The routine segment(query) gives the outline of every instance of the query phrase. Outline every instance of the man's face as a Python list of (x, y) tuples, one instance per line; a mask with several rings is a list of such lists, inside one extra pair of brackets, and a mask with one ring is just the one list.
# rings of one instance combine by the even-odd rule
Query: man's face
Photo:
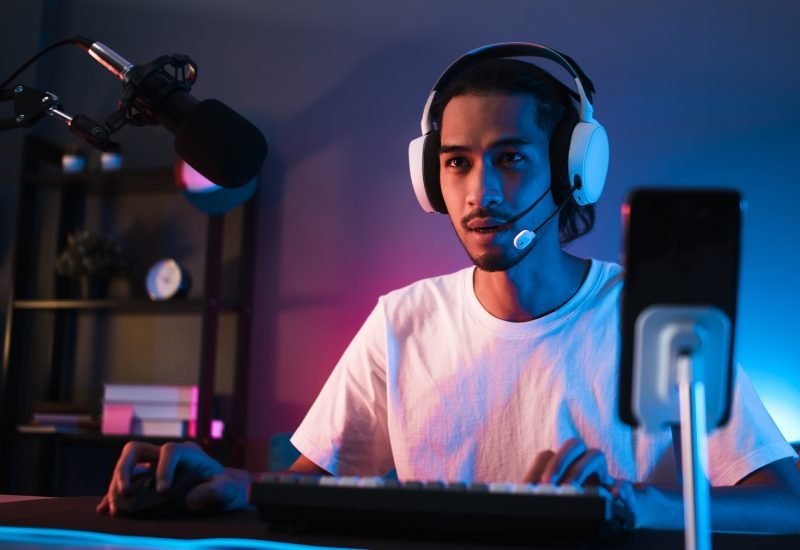
[(520, 230), (535, 228), (555, 208), (549, 192), (532, 211), (510, 226), (506, 226), (507, 221), (527, 208), (546, 192), (550, 184), (549, 145), (548, 137), (539, 126), (535, 114), (536, 100), (530, 95), (493, 94), (489, 95), (460, 95), (450, 100), (443, 113), (441, 127), (440, 170), (441, 188), (451, 221), (470, 258), (478, 267), (487, 271), (507, 270), (517, 264), (537, 244), (538, 240), (521, 252), (514, 247), (513, 240)]

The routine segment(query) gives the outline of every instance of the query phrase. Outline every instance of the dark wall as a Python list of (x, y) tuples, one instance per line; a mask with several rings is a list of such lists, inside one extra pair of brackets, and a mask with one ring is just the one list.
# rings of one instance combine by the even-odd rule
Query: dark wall
[[(800, 299), (788, 291), (800, 271), (791, 236), (800, 231), (800, 219), (793, 213), (800, 194), (795, 178), (799, 115), (793, 107), (800, 78), (794, 59), (800, 40), (794, 28), (800, 8), (789, 0), (757, 4), (752, 1), (643, 3), (632, 0), (597, 2), (419, 0), (391, 3), (365, 0), (272, 2), (237, 0), (124, 1), (74, 0), (50, 3), (43, 27), (54, 37), (81, 34), (103, 41), (136, 63), (167, 53), (189, 53), (200, 65), (196, 96), (220, 98), (259, 125), (272, 145), (263, 173), (259, 209), (256, 305), (249, 418), (252, 438), (263, 443), (269, 433), (293, 429), (379, 294), (419, 278), (456, 269), (467, 262), (445, 218), (425, 215), (417, 207), (407, 176), (406, 146), (418, 134), (422, 105), (433, 82), (448, 63), (463, 52), (486, 43), (511, 40), (537, 41), (575, 56), (597, 85), (596, 116), (607, 127), (612, 143), (612, 164), (595, 231), (572, 246), (574, 253), (618, 260), (620, 247), (619, 208), (628, 189), (641, 184), (729, 186), (740, 189), (747, 197), (737, 355), (789, 438), (800, 438), (800, 378), (793, 326)], [(115, 103), (120, 84), (78, 51), (64, 51), (55, 56), (46, 80), (74, 111), (103, 116)], [(171, 161), (171, 139), (163, 129), (126, 129), (120, 136), (128, 165), (155, 165)], [(0, 74), (33, 50), (40, 14), (17, 0), (25, 47), (5, 48)], [(15, 181), (13, 162), (4, 161), (2, 181)], [(14, 153), (18, 137), (0, 136)], [(4, 265), (7, 246), (0, 242), (0, 265)], [(251, 465), (256, 468), (262, 459), (256, 452)]]
[[(10, 274), (11, 239), (16, 221), (16, 203), (22, 149), (21, 130), (0, 132), (0, 320), (4, 322), (7, 304), (7, 292)], [(0, 57), (0, 80), (5, 80), (14, 68), (38, 49), (41, 33), (42, 2), (34, 0), (29, 2), (14, 2), (9, 16), (0, 18), (0, 35), (2, 42)], [(0, 118), (4, 119), (13, 116), (13, 105), (9, 102), (0, 104)], [(35, 70), (27, 73), (35, 78)]]

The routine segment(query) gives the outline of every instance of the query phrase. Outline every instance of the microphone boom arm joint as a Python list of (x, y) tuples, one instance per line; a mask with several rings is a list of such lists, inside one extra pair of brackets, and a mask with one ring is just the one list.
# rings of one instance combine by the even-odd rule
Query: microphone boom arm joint
[(0, 101), (14, 101), (14, 116), (7, 119), (0, 119), (0, 130), (10, 130), (18, 128), (30, 128), (46, 115), (51, 116), (59, 120), (69, 127), (71, 132), (85, 140), (94, 147), (101, 150), (117, 150), (119, 145), (109, 139), (116, 130), (96, 122), (87, 116), (79, 114), (72, 116), (62, 110), (59, 98), (51, 92), (44, 92), (18, 83), (14, 88), (0, 91)]

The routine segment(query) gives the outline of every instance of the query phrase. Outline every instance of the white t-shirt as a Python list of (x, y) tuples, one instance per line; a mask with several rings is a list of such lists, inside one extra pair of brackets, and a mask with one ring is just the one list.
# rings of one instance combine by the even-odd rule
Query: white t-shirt
[[(621, 423), (616, 412), (618, 350), (619, 296), (623, 281), (621, 266), (593, 260), (587, 277), (576, 294), (558, 310), (530, 322), (514, 323), (494, 318), (481, 305), (473, 292), (473, 268), (417, 282), (382, 297), (340, 360), (291, 441), (300, 452), (333, 475), (381, 475), (395, 467), (400, 479), (488, 482), (520, 482), (537, 454), (546, 449), (556, 450), (568, 439), (575, 436), (605, 453), (611, 476), (634, 481), (674, 483), (676, 470), (670, 430), (651, 436)], [(795, 455), (769, 416), (740, 368), (737, 372), (731, 421), (708, 438), (710, 478), (713, 485), (730, 485), (774, 460)]]

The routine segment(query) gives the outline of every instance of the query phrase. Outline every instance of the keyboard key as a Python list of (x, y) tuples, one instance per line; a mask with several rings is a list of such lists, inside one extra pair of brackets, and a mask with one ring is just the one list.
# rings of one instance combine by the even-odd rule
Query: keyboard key
[(511, 491), (512, 485), (511, 483), (490, 483), (488, 486), (488, 491), (492, 493), (507, 493)]

